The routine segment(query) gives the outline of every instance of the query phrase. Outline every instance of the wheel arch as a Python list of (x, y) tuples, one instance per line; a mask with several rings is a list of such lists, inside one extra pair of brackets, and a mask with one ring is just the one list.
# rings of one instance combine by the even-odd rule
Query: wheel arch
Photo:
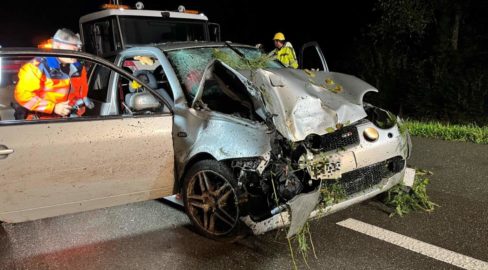
[(191, 166), (198, 162), (202, 160), (217, 160), (216, 158), (209, 153), (205, 152), (201, 152), (191, 157), (185, 164), (177, 180), (177, 183), (175, 184), (174, 193), (180, 193), (182, 187), (183, 181), (185, 174)]

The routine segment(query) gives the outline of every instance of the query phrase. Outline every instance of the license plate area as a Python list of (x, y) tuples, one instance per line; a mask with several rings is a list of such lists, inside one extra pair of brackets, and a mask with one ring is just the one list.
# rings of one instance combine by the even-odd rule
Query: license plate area
[(317, 180), (321, 180), (336, 179), (341, 178), (342, 174), (349, 171), (354, 170), (356, 167), (355, 157), (353, 152), (346, 152), (342, 153), (325, 153), (313, 154), (309, 153), (306, 157), (302, 157), (300, 160), (301, 167), (307, 169), (312, 179)]

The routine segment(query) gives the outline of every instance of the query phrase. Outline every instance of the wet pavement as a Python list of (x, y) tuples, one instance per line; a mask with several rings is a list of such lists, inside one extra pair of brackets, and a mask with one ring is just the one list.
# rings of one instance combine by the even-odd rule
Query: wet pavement
[[(220, 269), (292, 269), (292, 263), (284, 231), (273, 231), (261, 236), (251, 236), (232, 244), (211, 241), (194, 233), (188, 219), (181, 209), (163, 201), (148, 201), (138, 203), (18, 224), (3, 224), (0, 228), (0, 269)], [(479, 145), (418, 138), (413, 138), (414, 151), (409, 163), (413, 166), (433, 171), (429, 193), (433, 201), (442, 206), (432, 213), (415, 213), (402, 217), (390, 217), (376, 201), (368, 201), (322, 219), (311, 222), (311, 230), (318, 259), (313, 258), (312, 251), (307, 261), (311, 269), (456, 269), (451, 265), (340, 226), (335, 223), (351, 218), (487, 262), (488, 258), (488, 145)], [(306, 269), (303, 259), (295, 257), (299, 269)]]

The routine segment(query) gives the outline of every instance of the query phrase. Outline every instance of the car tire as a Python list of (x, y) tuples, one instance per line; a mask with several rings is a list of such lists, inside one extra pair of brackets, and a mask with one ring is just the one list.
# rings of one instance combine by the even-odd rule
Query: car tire
[(241, 209), (239, 201), (240, 193), (237, 187), (237, 182), (231, 170), (223, 164), (214, 160), (202, 160), (192, 165), (183, 178), (183, 187), (182, 192), (185, 210), (197, 232), (204, 236), (215, 240), (226, 241), (235, 241), (245, 236), (245, 226), (240, 220)]

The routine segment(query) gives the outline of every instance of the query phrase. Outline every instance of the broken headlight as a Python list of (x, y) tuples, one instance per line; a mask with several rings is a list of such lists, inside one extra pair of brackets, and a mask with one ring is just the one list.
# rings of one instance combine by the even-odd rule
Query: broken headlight
[(367, 114), (367, 119), (371, 121), (375, 125), (379, 128), (383, 129), (387, 129), (391, 128), (397, 124), (397, 117), (392, 113), (386, 110), (373, 106), (367, 103), (364, 107)]

